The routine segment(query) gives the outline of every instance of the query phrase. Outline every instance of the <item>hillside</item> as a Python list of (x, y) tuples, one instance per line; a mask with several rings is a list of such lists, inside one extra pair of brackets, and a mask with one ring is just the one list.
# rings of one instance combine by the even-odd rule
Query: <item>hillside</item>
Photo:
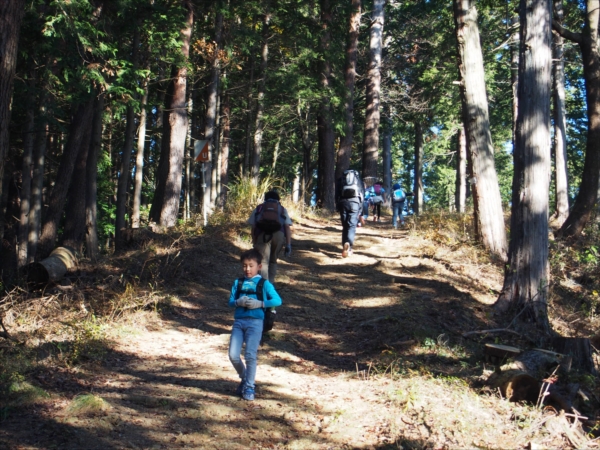
[[(387, 222), (359, 228), (353, 257), (341, 259), (340, 228), (336, 221), (303, 219), (295, 224), (292, 257), (282, 260), (276, 286), (283, 300), (274, 330), (259, 350), (256, 402), (245, 402), (234, 395), (238, 380), (226, 354), (233, 312), (226, 305), (232, 281), (241, 274), (237, 255), (250, 246), (246, 229), (239, 233), (183, 231), (170, 235), (140, 234), (124, 256), (108, 258), (97, 268), (84, 264), (63, 285), (27, 294), (16, 290), (3, 301), (5, 326), (22, 345), (6, 340), (0, 341), (2, 386), (9, 386), (0, 402), (0, 447), (9, 449), (210, 448), (220, 449), (461, 448), (592, 448), (596, 444), (581, 433), (578, 421), (572, 426), (553, 409), (510, 403), (483, 385), (486, 370), (482, 350), (484, 341), (523, 345), (511, 333), (462, 337), (465, 332), (498, 328), (490, 309), (503, 282), (500, 266), (485, 260), (474, 248), (432, 232), (431, 236), (408, 229), (394, 231)], [(587, 413), (596, 411), (590, 400)]]

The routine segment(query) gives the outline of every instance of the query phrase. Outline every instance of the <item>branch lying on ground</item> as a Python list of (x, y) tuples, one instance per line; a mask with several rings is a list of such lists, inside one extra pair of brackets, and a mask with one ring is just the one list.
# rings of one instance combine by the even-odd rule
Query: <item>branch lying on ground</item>
[(471, 335), (480, 334), (487, 334), (492, 333), (505, 332), (515, 334), (521, 337), (523, 337), (523, 335), (513, 330), (511, 330), (507, 328), (500, 328), (498, 329), (482, 330), (467, 332), (462, 334), (463, 338)]

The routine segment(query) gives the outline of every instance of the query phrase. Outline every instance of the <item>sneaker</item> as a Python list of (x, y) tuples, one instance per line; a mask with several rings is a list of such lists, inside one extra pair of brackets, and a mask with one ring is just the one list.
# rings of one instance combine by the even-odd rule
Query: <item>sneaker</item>
[(350, 246), (351, 245), (347, 242), (345, 243), (344, 244), (342, 253), (342, 257), (345, 258), (348, 256), (350, 251), (351, 251)]
[(242, 396), (244, 389), (245, 380), (242, 380), (236, 390), (236, 395), (238, 396)]
[(255, 398), (255, 390), (251, 388), (246, 388), (243, 393), (242, 396), (243, 399), (247, 401), (253, 401)]

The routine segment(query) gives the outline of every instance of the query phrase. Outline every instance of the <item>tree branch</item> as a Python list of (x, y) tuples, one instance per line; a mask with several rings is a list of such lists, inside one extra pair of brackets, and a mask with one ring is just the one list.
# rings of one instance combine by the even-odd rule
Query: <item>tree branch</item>
[(558, 21), (554, 20), (552, 22), (552, 29), (558, 33), (559, 35), (568, 40), (576, 43), (580, 45), (582, 41), (582, 37), (581, 33), (575, 33), (570, 31), (565, 28)]

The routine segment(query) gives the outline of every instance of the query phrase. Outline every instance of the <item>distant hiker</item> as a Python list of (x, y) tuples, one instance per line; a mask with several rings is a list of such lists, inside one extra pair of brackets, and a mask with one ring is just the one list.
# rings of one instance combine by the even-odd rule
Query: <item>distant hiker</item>
[(347, 257), (352, 255), (355, 235), (357, 226), (361, 212), (364, 198), (364, 186), (357, 171), (353, 170), (346, 170), (336, 183), (335, 194), (337, 211), (339, 211), (342, 224), (342, 247), (343, 245), (342, 257)]
[[(255, 397), (255, 379), (257, 367), (257, 354), (263, 331), (263, 323), (265, 316), (265, 309), (282, 305), (281, 299), (274, 287), (268, 280), (262, 278), (260, 274), (262, 257), (259, 251), (254, 248), (243, 253), (240, 258), (244, 278), (235, 281), (233, 285), (228, 303), (230, 307), (235, 307), (234, 319), (229, 346), (229, 359), (240, 377), (241, 381), (236, 391), (244, 400), (252, 401)], [(244, 363), (240, 357), (243, 344), (245, 344)], [(259, 296), (256, 292), (262, 288), (262, 301), (258, 300)]]
[(393, 227), (397, 228), (399, 218), (400, 223), (403, 227), (404, 223), (403, 213), (406, 197), (415, 195), (412, 192), (406, 193), (402, 190), (400, 184), (396, 183), (393, 186), (393, 188), (391, 196), (393, 213), (392, 222)]
[(277, 263), (280, 252), (283, 248), (285, 257), (291, 256), (291, 229), (292, 221), (287, 211), (280, 203), (280, 196), (276, 191), (272, 190), (265, 193), (265, 201), (255, 209), (248, 220), (248, 222), (252, 227), (251, 235), (254, 247), (261, 253), (263, 261), (261, 273), (262, 277), (274, 284), (275, 277), (277, 272)]
[(386, 201), (385, 190), (383, 187), (383, 181), (377, 181), (370, 189), (369, 200), (373, 208), (373, 221), (381, 222), (381, 205)]
[(367, 188), (365, 183), (363, 181), (364, 199), (363, 198), (362, 214), (363, 222), (368, 219), (369, 213), (370, 198), (371, 193), (370, 189)]

